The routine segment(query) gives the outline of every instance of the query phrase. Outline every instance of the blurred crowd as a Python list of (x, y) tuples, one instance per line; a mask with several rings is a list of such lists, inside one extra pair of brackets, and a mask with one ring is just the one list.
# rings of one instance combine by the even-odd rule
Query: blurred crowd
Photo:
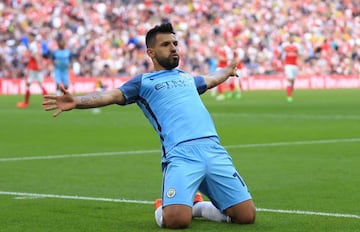
[[(72, 69), (73, 74), (86, 77), (103, 76), (132, 76), (152, 69), (151, 63), (146, 54), (145, 35), (147, 30), (164, 21), (170, 21), (176, 29), (182, 58), (180, 68), (195, 73), (204, 73), (215, 70), (220, 56), (232, 57), (234, 51), (240, 57), (247, 75), (269, 75), (282, 72), (281, 45), (291, 35), (296, 35), (296, 41), (301, 45), (300, 66), (300, 74), (326, 74), (360, 75), (360, 0), (304, 0), (300, 1), (286, 0), (175, 0), (164, 1), (148, 0), (143, 1), (131, 0), (94, 1), (76, 0), (5, 0), (0, 3), (0, 78), (22, 78), (27, 60), (23, 57), (26, 50), (26, 40), (29, 33), (35, 32), (42, 45), (42, 51), (45, 58), (49, 56), (49, 52), (57, 48), (56, 39), (66, 40), (66, 46), (73, 52)], [(51, 75), (51, 65), (46, 65), (46, 72)]]

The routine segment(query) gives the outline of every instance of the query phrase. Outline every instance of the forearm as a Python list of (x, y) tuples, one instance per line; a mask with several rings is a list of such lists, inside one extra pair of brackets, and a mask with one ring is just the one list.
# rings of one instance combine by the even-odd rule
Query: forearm
[(211, 74), (206, 76), (205, 78), (207, 85), (208, 89), (212, 88), (226, 81), (229, 77), (233, 75), (233, 68), (231, 67), (227, 67), (222, 69), (221, 69)]
[(75, 104), (75, 108), (78, 109), (85, 109), (92, 108), (101, 107), (112, 104), (121, 102), (121, 99), (120, 99), (110, 91), (104, 92), (93, 92), (85, 95), (79, 96), (74, 97)]

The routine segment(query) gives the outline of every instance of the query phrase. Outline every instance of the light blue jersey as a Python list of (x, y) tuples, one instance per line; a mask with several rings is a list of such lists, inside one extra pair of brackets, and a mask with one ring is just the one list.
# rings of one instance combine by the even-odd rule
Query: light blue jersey
[(202, 102), (199, 95), (205, 92), (207, 88), (205, 81), (202, 77), (194, 77), (184, 71), (177, 69), (173, 69), (143, 74), (134, 78), (122, 86), (120, 88), (127, 100), (127, 104), (136, 102), (143, 111), (145, 115), (159, 135), (165, 154), (178, 144), (183, 142), (206, 137), (218, 136), (212, 119), (209, 113)]
[(70, 85), (69, 84), (69, 67), (71, 60), (71, 51), (67, 49), (62, 49), (64, 50), (55, 50), (52, 54), (52, 59), (54, 63), (54, 75), (55, 83), (58, 84), (62, 83), (66, 86)]
[(52, 54), (52, 58), (54, 62), (54, 68), (58, 70), (65, 71), (69, 69), (69, 67), (71, 60), (71, 51), (67, 49), (62, 49), (64, 50), (55, 50)]
[(193, 199), (196, 191), (200, 191), (209, 197), (215, 206), (222, 211), (234, 205), (252, 198), (251, 197), (246, 185), (234, 166), (231, 158), (220, 142), (212, 118), (202, 102), (199, 95), (207, 91), (207, 86), (203, 77), (194, 77), (180, 69), (173, 69), (143, 74), (135, 77), (119, 88), (123, 93), (126, 100), (126, 104), (137, 103), (159, 135), (163, 149), (162, 164), (163, 179), (162, 192), (163, 206), (175, 204), (193, 205)]

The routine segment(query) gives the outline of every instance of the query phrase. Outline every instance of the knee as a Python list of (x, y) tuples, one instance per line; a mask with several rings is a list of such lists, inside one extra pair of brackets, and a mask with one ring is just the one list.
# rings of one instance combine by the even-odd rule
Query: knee
[(238, 224), (252, 224), (255, 222), (256, 216), (256, 209), (254, 204), (252, 200), (248, 200), (232, 207), (227, 210), (226, 213), (231, 219), (231, 222)]
[(247, 214), (249, 215), (239, 217), (231, 218), (232, 222), (238, 224), (253, 224), (255, 223), (256, 215), (254, 214)]
[(253, 224), (255, 223), (256, 215), (256, 211), (255, 206), (254, 208), (250, 208), (250, 209), (244, 212), (239, 213), (230, 218), (233, 223), (240, 224)]
[(165, 228), (174, 229), (184, 229), (189, 227), (192, 220), (192, 215), (190, 210), (190, 212), (178, 211), (164, 211), (163, 214), (163, 224)]

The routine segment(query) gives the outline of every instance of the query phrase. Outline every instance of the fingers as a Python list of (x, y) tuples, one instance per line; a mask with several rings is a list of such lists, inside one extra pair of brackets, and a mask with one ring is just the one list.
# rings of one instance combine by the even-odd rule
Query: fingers
[(56, 105), (56, 101), (52, 100), (47, 100), (45, 99), (42, 104), (44, 106)]
[(240, 76), (239, 71), (236, 67), (234, 70), (234, 74), (236, 74), (233, 76), (239, 77)]
[(237, 67), (238, 63), (239, 63), (237, 59), (233, 59), (229, 65), (230, 67), (235, 68)]
[(59, 110), (58, 108), (55, 104), (55, 106), (44, 106), (43, 104), (43, 108), (45, 111), (49, 111), (56, 110), (57, 108), (57, 110), (53, 115), (53, 117), (57, 117), (59, 115), (63, 112), (60, 108)]
[(46, 99), (44, 98), (42, 105), (43, 106), (56, 105), (56, 100), (54, 99)]
[(236, 66), (239, 64), (240, 60), (238, 57), (235, 57), (233, 58), (231, 63), (235, 65)]
[(232, 70), (232, 76), (233, 76), (239, 77), (240, 75), (239, 74), (239, 70), (237, 68), (239, 64), (240, 61), (239, 60), (237, 57), (234, 57), (234, 59), (232, 59), (229, 65)]
[(45, 111), (49, 111), (57, 109), (58, 107), (56, 103), (56, 101), (52, 100), (44, 100), (44, 103), (43, 101), (42, 106)]
[(55, 101), (51, 101), (47, 100), (49, 101), (44, 101), (42, 105), (43, 109), (46, 111), (50, 111), (54, 110), (58, 109), (57, 110), (53, 115), (53, 117), (57, 117), (61, 112), (62, 114), (62, 110), (58, 108), (58, 107)]
[(67, 94), (68, 92), (63, 85), (59, 85), (61, 86), (59, 87), (61, 92), (64, 94)]
[[(56, 117), (63, 112), (63, 109), (61, 109), (62, 99), (63, 98), (65, 98), (65, 96), (60, 96), (62, 97), (51, 95), (45, 95), (44, 98), (42, 105), (42, 107), (45, 111), (49, 111), (56, 110), (54, 114), (53, 113), (53, 117)], [(63, 95), (68, 94), (69, 94), (65, 88), (61, 86), (60, 87), (61, 92), (62, 90)]]
[(55, 100), (57, 96), (53, 95), (44, 95), (44, 99), (46, 100), (50, 99), (54, 99)]
[(49, 111), (54, 110), (59, 108), (55, 105), (45, 105), (47, 106), (43, 105), (43, 109), (46, 111)]
[(61, 112), (62, 114), (62, 109), (61, 111), (60, 109), (56, 111), (53, 115), (53, 117), (57, 117)]

